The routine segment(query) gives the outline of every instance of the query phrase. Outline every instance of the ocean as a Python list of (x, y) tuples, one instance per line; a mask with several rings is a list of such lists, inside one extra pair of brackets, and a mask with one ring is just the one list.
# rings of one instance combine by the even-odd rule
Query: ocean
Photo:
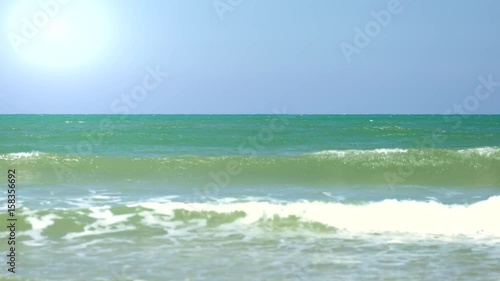
[[(500, 115), (278, 115), (0, 115), (0, 170), (3, 182), (0, 239), (3, 259), (0, 280), (120, 280), (196, 281), (402, 280), (500, 280)], [(15, 274), (8, 271), (8, 238), (12, 235), (4, 225), (11, 216), (7, 209), (9, 170), (15, 170), (16, 220), (15, 243)]]

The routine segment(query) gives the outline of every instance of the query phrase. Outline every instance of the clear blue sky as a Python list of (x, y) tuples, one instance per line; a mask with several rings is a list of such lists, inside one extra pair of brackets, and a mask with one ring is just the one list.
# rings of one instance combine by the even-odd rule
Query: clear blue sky
[[(500, 0), (456, 1), (404, 0), (393, 2), (386, 0), (375, 1), (295, 0), (262, 1), (254, 0), (202, 0), (135, 0), (69, 0), (53, 3), (49, 0), (33, 1), (31, 5), (18, 4), (26, 1), (0, 1), (1, 36), (0, 43), (0, 113), (267, 113), (286, 107), (288, 113), (327, 113), (334, 114), (357, 113), (442, 113), (467, 100), (471, 113), (500, 113), (500, 87), (475, 105), (473, 97), (481, 76), (500, 82)], [(357, 28), (363, 30), (371, 28), (370, 42), (356, 45)], [(386, 10), (392, 16), (374, 24), (372, 11)], [(343, 42), (358, 50), (347, 58), (341, 47)], [(148, 73), (157, 68), (169, 75), (153, 77)], [(30, 29), (25, 21), (36, 25), (37, 32)]]

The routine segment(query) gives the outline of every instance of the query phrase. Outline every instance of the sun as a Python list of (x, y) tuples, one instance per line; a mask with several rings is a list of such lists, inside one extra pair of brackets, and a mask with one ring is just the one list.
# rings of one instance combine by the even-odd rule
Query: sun
[(112, 32), (109, 17), (105, 12), (102, 2), (95, 0), (49, 0), (47, 1), (22, 1), (15, 7), (8, 24), (8, 38), (14, 51), (26, 62), (47, 68), (62, 69), (73, 68), (96, 62), (99, 56), (104, 54), (109, 46)]
[(47, 25), (46, 32), (48, 37), (53, 38), (61, 37), (65, 36), (64, 32), (68, 30), (68, 25), (67, 23), (60, 20), (53, 20), (55, 21), (51, 22)]

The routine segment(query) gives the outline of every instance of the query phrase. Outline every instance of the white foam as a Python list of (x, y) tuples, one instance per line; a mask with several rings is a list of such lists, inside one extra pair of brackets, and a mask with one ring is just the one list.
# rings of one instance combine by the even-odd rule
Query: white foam
[(395, 148), (393, 149), (377, 149), (373, 150), (373, 152), (381, 154), (399, 153), (406, 153), (409, 151), (406, 149)]
[(116, 193), (103, 191), (96, 191), (89, 189), (91, 196), (87, 197), (83, 197), (67, 199), (65, 203), (69, 205), (75, 206), (80, 209), (86, 209), (94, 207), (97, 207), (105, 205), (109, 205), (121, 202), (122, 200), (120, 193)]
[(343, 201), (347, 199), (345, 196), (337, 195), (335, 195), (330, 192), (323, 192), (321, 193), (328, 197), (332, 198), (333, 200), (338, 202)]
[(468, 155), (475, 154), (482, 156), (492, 156), (498, 154), (499, 154), (500, 157), (500, 148), (496, 147), (477, 147), (479, 148), (475, 148), (463, 149), (458, 151), (459, 153)]
[(60, 218), (59, 216), (53, 214), (49, 214), (39, 217), (34, 216), (34, 212), (28, 210), (23, 214), (27, 215), (26, 221), (31, 224), (31, 229), (27, 231), (23, 231), (21, 235), (26, 235), (32, 238), (23, 243), (29, 246), (39, 246), (44, 245), (44, 240), (47, 238), (42, 235), (43, 231), (49, 226), (53, 225), (55, 221), (53, 220)]
[(39, 157), (42, 153), (38, 151), (34, 151), (30, 152), (25, 152), (11, 153), (3, 155), (0, 155), (0, 159), (12, 159), (31, 158), (35, 158)]
[(95, 235), (99, 235), (118, 232), (126, 231), (131, 230), (136, 230), (135, 226), (130, 225), (126, 225), (125, 222), (131, 217), (135, 214), (130, 214), (116, 215), (111, 212), (108, 205), (103, 207), (94, 207), (90, 208), (91, 213), (88, 216), (97, 220), (93, 223), (85, 226), (83, 232), (74, 233), (70, 233), (66, 234), (63, 238), (69, 240), (76, 238)]
[[(439, 235), (448, 236), (463, 235), (475, 238), (486, 237), (500, 237), (500, 225), (497, 221), (495, 215), (500, 213), (500, 196), (493, 196), (486, 200), (469, 205), (447, 205), (434, 201), (427, 202), (419, 201), (407, 201), (387, 200), (360, 205), (354, 205), (328, 202), (299, 202), (282, 204), (267, 202), (217, 203), (187, 203), (173, 202), (164, 204), (153, 202), (134, 204), (128, 206), (139, 206), (153, 210), (154, 213), (169, 217), (173, 216), (174, 210), (179, 209), (203, 211), (211, 211), (219, 213), (245, 212), (246, 216), (236, 221), (237, 224), (250, 225), (264, 219), (269, 219), (276, 216), (283, 217), (295, 216), (306, 222), (315, 222), (334, 227), (339, 230), (354, 233), (404, 233), (420, 235)], [(165, 225), (165, 221), (160, 221), (156, 218), (143, 214), (145, 223)]]
[[(75, 121), (71, 121), (67, 120), (63, 122), (66, 124), (71, 124)], [(77, 123), (82, 124), (86, 123), (86, 121), (76, 121)]]
[(315, 155), (334, 155), (339, 157), (343, 157), (347, 156), (345, 155), (351, 151), (349, 150), (324, 150), (326, 151), (321, 151), (313, 153)]
[(96, 200), (107, 200), (112, 198), (111, 196), (101, 195), (98, 195), (91, 197), (91, 199)]
[(313, 155), (335, 155), (340, 157), (344, 157), (347, 155), (370, 154), (370, 153), (379, 154), (386, 154), (384, 155), (395, 153), (407, 153), (408, 151), (407, 149), (395, 148), (378, 148), (380, 149), (368, 150), (326, 150), (313, 153)]

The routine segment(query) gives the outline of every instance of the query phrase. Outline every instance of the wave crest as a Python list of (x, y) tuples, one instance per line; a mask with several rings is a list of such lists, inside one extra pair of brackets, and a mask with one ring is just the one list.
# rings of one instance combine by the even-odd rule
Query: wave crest
[[(125, 206), (114, 206), (92, 207), (85, 209), (62, 209), (46, 211), (25, 210), (20, 215), (31, 228), (24, 233), (32, 237), (33, 242), (41, 242), (46, 238), (43, 233), (50, 233), (58, 238), (69, 240), (77, 239), (88, 236), (113, 235), (120, 232), (161, 233), (168, 236), (198, 235), (207, 232), (222, 231), (228, 234), (246, 235), (250, 232), (267, 235), (284, 231), (298, 235), (323, 234), (334, 235), (355, 234), (378, 235), (382, 233), (400, 235), (410, 238), (429, 235), (435, 238), (440, 238), (465, 236), (473, 239), (500, 238), (500, 225), (492, 214), (500, 214), (500, 196), (493, 196), (488, 199), (467, 205), (448, 205), (437, 202), (387, 200), (354, 205), (341, 203), (310, 201), (284, 203), (255, 201), (224, 203), (220, 202), (209, 203), (153, 202), (132, 203)], [(74, 221), (84, 221), (86, 225), (77, 225)]]

